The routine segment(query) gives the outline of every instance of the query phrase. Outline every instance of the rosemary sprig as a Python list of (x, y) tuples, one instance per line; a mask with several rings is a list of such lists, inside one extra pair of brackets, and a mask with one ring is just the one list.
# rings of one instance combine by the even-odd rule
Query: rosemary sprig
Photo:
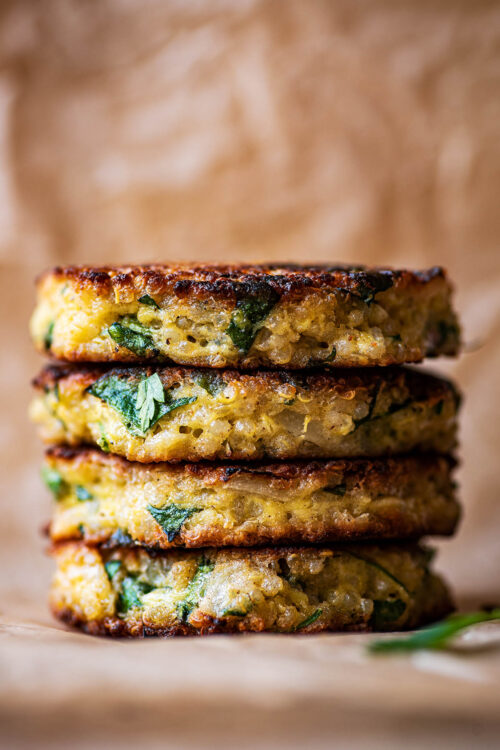
[(409, 652), (424, 649), (439, 649), (447, 647), (455, 635), (475, 624), (496, 620), (500, 620), (500, 608), (496, 608), (489, 611), (483, 611), (461, 614), (455, 614), (433, 625), (423, 628), (408, 636), (395, 638), (375, 640), (368, 645), (368, 651), (377, 654), (397, 652)]

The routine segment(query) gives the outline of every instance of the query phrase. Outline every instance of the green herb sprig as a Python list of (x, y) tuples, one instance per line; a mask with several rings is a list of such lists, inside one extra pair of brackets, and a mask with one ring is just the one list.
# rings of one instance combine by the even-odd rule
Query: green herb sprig
[(174, 398), (170, 390), (164, 391), (159, 374), (155, 373), (149, 377), (144, 377), (139, 381), (113, 374), (101, 378), (87, 389), (89, 393), (105, 402), (121, 416), (127, 428), (130, 433), (141, 437), (164, 416), (178, 408), (196, 401), (197, 396)]
[(149, 377), (141, 380), (138, 387), (135, 407), (138, 412), (139, 421), (141, 430), (144, 434), (154, 423), (158, 408), (157, 405), (165, 404), (165, 393), (159, 374), (155, 373)]
[(406, 637), (402, 637), (376, 640), (368, 645), (368, 652), (376, 654), (410, 652), (426, 649), (442, 649), (448, 647), (456, 635), (474, 625), (495, 620), (500, 620), (500, 608), (496, 608), (490, 611), (483, 611), (461, 614), (455, 614), (437, 623), (419, 630)]

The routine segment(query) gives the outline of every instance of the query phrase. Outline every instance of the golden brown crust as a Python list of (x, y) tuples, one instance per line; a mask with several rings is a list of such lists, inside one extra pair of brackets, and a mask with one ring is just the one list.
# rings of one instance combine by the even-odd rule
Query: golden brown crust
[[(59, 498), (50, 530), (53, 541), (84, 539), (87, 544), (123, 545), (123, 531), (135, 544), (162, 549), (177, 547), (191, 548), (313, 543), (362, 540), (417, 538), (423, 535), (452, 535), (460, 516), (450, 472), (455, 462), (451, 457), (428, 455), (380, 459), (351, 459), (269, 464), (207, 463), (174, 465), (163, 463), (147, 466), (89, 448), (52, 447), (47, 453), (48, 465), (62, 476), (68, 488), (68, 496)], [(165, 508), (165, 499), (173, 496), (188, 510), (195, 508), (186, 525), (182, 524), (172, 537), (151, 517), (150, 506)], [(90, 490), (95, 504), (90, 510), (74, 496), (74, 482)], [(96, 513), (102, 514), (106, 522), (99, 522)], [(206, 491), (211, 494), (207, 507)]]
[[(155, 552), (151, 550), (128, 551), (122, 548), (114, 552), (93, 550), (80, 543), (56, 545), (52, 551), (59, 565), (52, 589), (51, 606), (54, 615), (67, 624), (79, 627), (90, 634), (135, 637), (247, 632), (311, 633), (325, 631), (350, 631), (367, 632), (411, 629), (443, 617), (454, 608), (445, 584), (427, 568), (433, 552), (416, 545), (341, 545), (313, 549), (304, 546), (241, 550), (204, 549), (203, 554), (187, 551)], [(135, 602), (122, 611), (123, 603), (120, 599), (130, 575), (146, 584), (145, 598)], [(373, 618), (375, 601), (394, 602), (399, 595), (406, 605), (400, 613), (392, 613), (381, 621)], [(188, 614), (182, 607), (199, 565), (204, 566), (204, 583), (190, 601)], [(237, 591), (243, 592), (247, 605), (245, 613), (230, 606)], [(104, 566), (111, 561), (120, 561), (119, 571), (109, 577)], [(235, 590), (232, 581), (236, 570), (240, 586)], [(285, 620), (279, 619), (288, 605), (291, 609)], [(101, 591), (106, 601), (100, 604)]]
[[(79, 629), (88, 635), (105, 637), (132, 638), (188, 636), (200, 636), (220, 634), (240, 634), (248, 631), (244, 624), (235, 619), (222, 621), (215, 618), (204, 617), (200, 627), (194, 628), (187, 624), (179, 624), (173, 627), (165, 628), (152, 628), (145, 625), (141, 622), (132, 622), (113, 617), (102, 620), (89, 622), (80, 617), (68, 608), (60, 609), (51, 605), (52, 614), (66, 626)], [(421, 627), (444, 618), (455, 609), (452, 599), (448, 597), (434, 603), (423, 615), (417, 625), (413, 624), (408, 628), (397, 628), (401, 631)], [(369, 623), (338, 626), (333, 624), (326, 628), (315, 624), (292, 633), (281, 635), (310, 635), (316, 633), (331, 632), (371, 633), (376, 632)], [(254, 626), (251, 632), (264, 632), (264, 626), (259, 630)]]
[[(372, 488), (383, 488), (389, 480), (395, 484), (412, 474), (432, 471), (448, 474), (449, 470), (457, 465), (457, 460), (451, 456), (427, 454), (420, 454), (416, 456), (389, 457), (382, 459), (360, 458), (317, 461), (297, 460), (292, 463), (288, 462), (267, 463), (255, 462), (205, 462), (174, 464), (166, 462), (159, 462), (154, 465), (154, 471), (165, 471), (176, 476), (189, 475), (197, 478), (207, 484), (225, 483), (236, 474), (263, 475), (281, 489), (285, 490), (289, 488), (292, 482), (320, 474), (325, 477), (332, 472), (356, 478), (357, 484), (361, 487), (369, 482)], [(90, 446), (73, 447), (69, 446), (52, 446), (46, 450), (46, 455), (59, 461), (83, 465), (91, 462), (98, 465), (113, 465), (114, 472), (125, 474), (133, 468), (146, 470), (147, 466), (139, 462), (129, 461), (120, 456), (104, 453)]]
[(240, 295), (261, 293), (265, 287), (282, 297), (296, 297), (314, 290), (341, 289), (354, 294), (375, 292), (392, 287), (407, 289), (424, 286), (437, 278), (447, 280), (444, 269), (437, 267), (421, 271), (400, 270), (342, 265), (317, 265), (273, 264), (251, 265), (146, 264), (140, 265), (106, 266), (99, 267), (81, 266), (58, 267), (47, 271), (38, 278), (38, 285), (50, 276), (67, 280), (83, 288), (91, 288), (99, 295), (137, 291), (158, 295), (173, 294), (180, 297), (213, 298), (235, 300)]
[[(383, 521), (368, 517), (362, 521), (338, 521), (333, 529), (330, 523), (316, 524), (314, 530), (304, 527), (285, 534), (279, 529), (267, 529), (254, 532), (233, 530), (229, 531), (219, 528), (208, 528), (194, 535), (182, 530), (173, 543), (167, 543), (165, 535), (158, 531), (156, 540), (150, 540), (148, 548), (154, 550), (179, 548), (196, 549), (209, 546), (224, 547), (235, 546), (244, 548), (272, 545), (322, 544), (352, 542), (374, 542), (398, 539), (418, 540), (424, 536), (452, 536), (457, 526), (458, 510), (453, 520), (433, 518), (425, 523), (418, 524), (411, 520), (402, 512), (393, 514), (392, 518), (386, 516)], [(71, 535), (58, 537), (57, 542), (81, 540), (90, 545), (104, 545), (111, 550), (117, 546), (111, 537), (104, 532), (88, 534), (84, 533), (77, 536)], [(145, 543), (139, 539), (130, 546), (141, 546)]]
[(441, 268), (417, 271), (335, 266), (181, 266), (149, 265), (93, 268), (89, 267), (57, 268), (44, 274), (38, 281), (38, 303), (31, 320), (32, 337), (39, 351), (64, 361), (99, 362), (133, 362), (152, 361), (221, 369), (232, 366), (253, 369), (267, 367), (294, 370), (324, 366), (330, 368), (396, 364), (419, 361), (425, 356), (456, 355), (460, 345), (460, 330), (451, 303), (452, 288)]
[(396, 367), (356, 369), (336, 369), (331, 371), (317, 370), (298, 372), (283, 370), (262, 370), (247, 373), (232, 369), (214, 372), (210, 369), (200, 368), (152, 365), (140, 365), (133, 367), (89, 364), (75, 365), (69, 364), (63, 365), (56, 364), (46, 366), (31, 382), (36, 390), (43, 391), (53, 388), (60, 381), (66, 379), (80, 385), (82, 389), (88, 388), (103, 376), (116, 375), (122, 378), (143, 376), (148, 377), (154, 373), (158, 374), (165, 388), (186, 380), (193, 382), (201, 375), (216, 377), (226, 384), (236, 381), (251, 384), (253, 390), (270, 389), (285, 384), (308, 389), (315, 393), (325, 391), (340, 395), (367, 388), (371, 392), (376, 392), (383, 384), (386, 389), (399, 385), (407, 385), (414, 400), (426, 399), (433, 403), (437, 403), (452, 392), (459, 408), (461, 397), (454, 384), (443, 377), (408, 367)]

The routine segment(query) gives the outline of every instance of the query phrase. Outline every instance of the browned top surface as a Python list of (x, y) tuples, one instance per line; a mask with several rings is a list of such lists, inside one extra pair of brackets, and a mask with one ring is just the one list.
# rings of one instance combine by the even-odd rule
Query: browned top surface
[(181, 367), (143, 366), (129, 367), (125, 366), (81, 365), (47, 365), (32, 381), (34, 388), (41, 390), (54, 387), (57, 382), (66, 379), (76, 381), (85, 389), (101, 377), (113, 374), (120, 377), (135, 379), (157, 372), (165, 387), (187, 380), (193, 380), (202, 375), (209, 378), (216, 378), (226, 383), (237, 382), (246, 382), (256, 389), (267, 389), (286, 383), (290, 384), (298, 388), (309, 389), (315, 392), (329, 390), (339, 393), (360, 389), (378, 390), (382, 384), (389, 386), (407, 386), (413, 398), (440, 398), (453, 392), (458, 406), (460, 397), (453, 383), (444, 378), (411, 368), (400, 367), (345, 369), (289, 372), (285, 370), (260, 370), (254, 373), (231, 370), (214, 371), (210, 369)]
[(80, 447), (56, 446), (47, 449), (47, 456), (56, 460), (72, 463), (76, 466), (92, 463), (98, 466), (111, 466), (115, 471), (123, 473), (132, 471), (151, 472), (191, 476), (211, 484), (226, 482), (235, 475), (259, 475), (283, 486), (317, 475), (330, 474), (335, 473), (344, 477), (352, 477), (358, 482), (364, 483), (369, 482), (371, 487), (389, 481), (393, 483), (411, 481), (415, 475), (431, 472), (447, 475), (456, 463), (452, 457), (431, 455), (403, 456), (379, 459), (347, 459), (283, 462), (269, 464), (256, 462), (251, 463), (227, 462), (222, 463), (206, 462), (180, 464), (160, 463), (151, 466), (129, 461), (119, 456), (107, 454), (88, 446)]
[(106, 295), (112, 290), (133, 290), (155, 294), (173, 293), (179, 297), (190, 296), (202, 297), (209, 296), (234, 299), (240, 296), (270, 292), (282, 296), (295, 296), (311, 290), (330, 290), (338, 289), (364, 296), (368, 296), (392, 287), (407, 289), (424, 285), (437, 278), (446, 279), (444, 268), (436, 267), (421, 271), (397, 270), (386, 268), (340, 265), (302, 265), (286, 263), (282, 264), (248, 265), (182, 264), (177, 265), (155, 264), (93, 267), (87, 266), (59, 266), (42, 274), (39, 283), (51, 276), (64, 279), (84, 288), (92, 287), (95, 293)]

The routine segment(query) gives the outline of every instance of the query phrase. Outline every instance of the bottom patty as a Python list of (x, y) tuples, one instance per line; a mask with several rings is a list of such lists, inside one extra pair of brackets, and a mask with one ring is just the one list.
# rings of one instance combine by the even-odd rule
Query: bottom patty
[(348, 547), (240, 549), (154, 552), (140, 548), (98, 549), (76, 542), (57, 545), (53, 550), (58, 566), (51, 592), (51, 608), (58, 618), (91, 634), (140, 637), (246, 631), (256, 632), (387, 631), (413, 628), (448, 614), (453, 606), (444, 583), (427, 568), (433, 553), (416, 545), (353, 545)]

